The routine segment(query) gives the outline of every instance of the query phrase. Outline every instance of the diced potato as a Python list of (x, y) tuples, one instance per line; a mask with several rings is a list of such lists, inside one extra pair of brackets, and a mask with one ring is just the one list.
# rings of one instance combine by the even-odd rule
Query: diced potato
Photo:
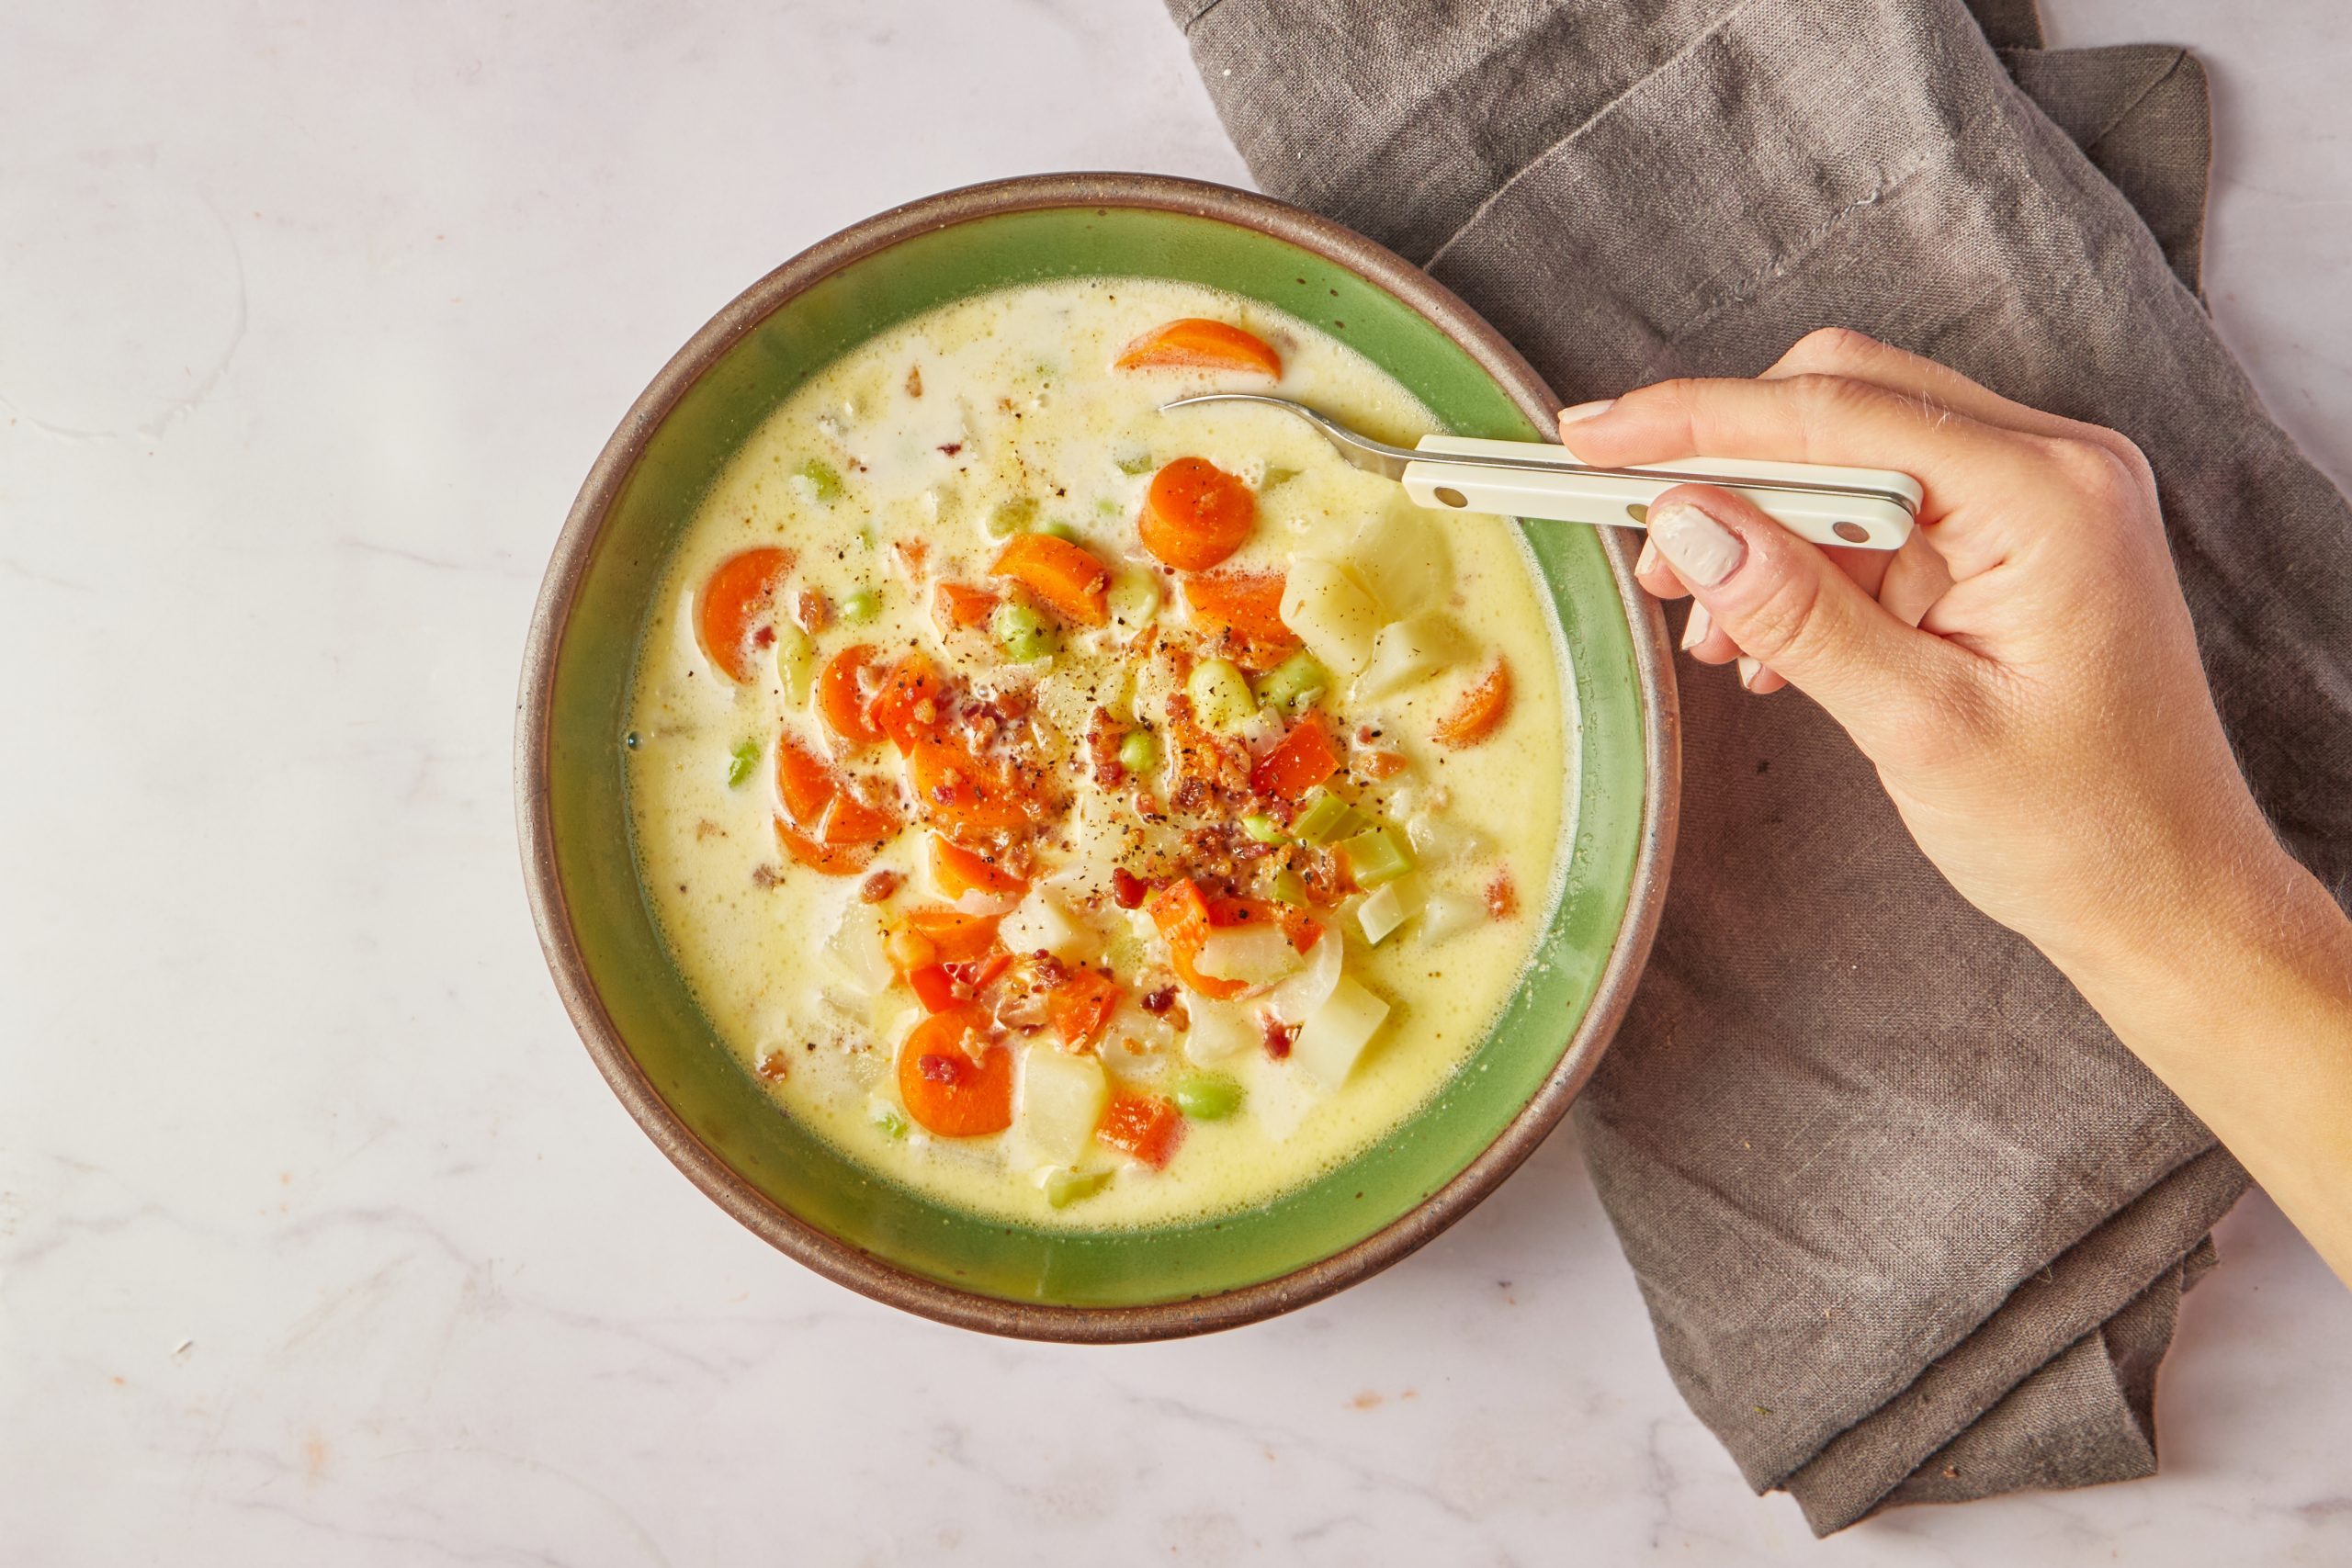
[(872, 906), (854, 902), (845, 904), (838, 923), (826, 944), (825, 954), (846, 981), (862, 996), (872, 997), (887, 989), (894, 976), (884, 944), (884, 936), (878, 913)]
[(1337, 564), (1311, 557), (1298, 557), (1290, 563), (1280, 609), (1283, 621), (1327, 667), (1343, 677), (1354, 677), (1370, 661), (1382, 617), (1373, 595)]
[(1030, 1043), (1023, 1053), (1014, 1125), (1016, 1143), (1029, 1167), (1073, 1165), (1087, 1149), (1109, 1100), (1109, 1089), (1102, 1066), (1093, 1056), (1069, 1053), (1041, 1040)]
[(1456, 890), (1440, 889), (1430, 894), (1422, 904), (1418, 937), (1424, 945), (1436, 945), (1480, 924), (1487, 919), (1487, 910), (1482, 899)]
[(1406, 822), (1406, 833), (1418, 859), (1424, 863), (1436, 864), (1481, 857), (1491, 848), (1486, 838), (1476, 829), (1448, 814), (1432, 810), (1413, 814)]
[(1301, 967), (1301, 960), (1282, 931), (1272, 925), (1260, 924), (1249, 927), (1229, 927), (1212, 931), (1202, 945), (1193, 965), (1204, 975), (1258, 987), (1274, 984)]
[(1034, 889), (1000, 924), (999, 940), (1011, 953), (1025, 954), (1042, 950), (1064, 960), (1080, 960), (1094, 944), (1092, 934), (1079, 924), (1053, 894), (1041, 887)]
[(1211, 1066), (1228, 1060), (1258, 1043), (1262, 1036), (1244, 1007), (1196, 998), (1187, 999), (1186, 1008), (1190, 1021), (1183, 1045), (1185, 1057), (1195, 1066)]
[(1307, 1021), (1294, 1043), (1291, 1062), (1329, 1090), (1342, 1085), (1390, 1012), (1389, 1004), (1351, 976), (1342, 976), (1323, 1006)]
[(1359, 527), (1347, 551), (1346, 564), (1374, 597), (1388, 619), (1401, 619), (1444, 604), (1451, 592), (1450, 562), (1442, 533), (1423, 510), (1398, 499)]
[(1426, 611), (1379, 628), (1367, 664), (1354, 683), (1353, 694), (1358, 700), (1377, 700), (1402, 690), (1464, 659), (1469, 651), (1466, 640), (1450, 618), (1441, 612)]

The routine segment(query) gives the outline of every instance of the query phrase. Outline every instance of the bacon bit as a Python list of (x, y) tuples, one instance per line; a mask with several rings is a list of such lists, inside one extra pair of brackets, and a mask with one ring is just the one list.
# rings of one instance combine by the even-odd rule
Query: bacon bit
[(1114, 866), (1111, 875), (1111, 886), (1114, 902), (1121, 909), (1132, 909), (1141, 907), (1149, 892), (1149, 885), (1123, 866)]
[(974, 1069), (972, 1064), (967, 1060), (926, 1053), (918, 1062), (918, 1071), (924, 1079), (940, 1084), (953, 1085), (970, 1076)]
[(1087, 739), (1090, 759), (1097, 786), (1105, 790), (1116, 789), (1126, 780), (1127, 773), (1118, 755), (1129, 728), (1114, 717), (1105, 707), (1099, 706), (1094, 709)]
[(886, 869), (875, 871), (861, 886), (858, 897), (862, 902), (871, 905), (885, 902), (899, 889), (902, 880), (898, 873)]
[(805, 633), (815, 636), (830, 626), (833, 617), (833, 607), (829, 598), (820, 592), (811, 589), (804, 589), (796, 597), (795, 618)]
[(944, 455), (952, 457), (959, 454), (962, 448), (962, 443), (958, 442), (941, 444), (936, 449)]
[(775, 1051), (763, 1055), (757, 1064), (756, 1074), (763, 1081), (773, 1082), (782, 1081), (787, 1077), (789, 1069), (789, 1059), (782, 1051)]
[(1263, 1014), (1261, 1019), (1263, 1033), (1264, 1047), (1270, 1058), (1276, 1060), (1284, 1060), (1291, 1055), (1295, 1036), (1295, 1031), (1284, 1025), (1271, 1014)]
[(772, 864), (763, 863), (754, 866), (750, 875), (754, 886), (763, 888), (771, 888), (780, 884), (782, 878), (779, 869)]
[(1485, 890), (1485, 901), (1491, 915), (1498, 919), (1508, 919), (1516, 915), (1518, 908), (1518, 898), (1512, 880), (1508, 870), (1497, 873)]
[(923, 384), (920, 365), (910, 367), (905, 384), (905, 390), (910, 399), (920, 399), (923, 394)]
[(773, 646), (775, 640), (776, 635), (773, 625), (762, 624), (753, 634), (752, 640), (754, 646), (763, 649)]
[(1166, 1014), (1176, 1000), (1177, 994), (1174, 987), (1162, 987), (1144, 995), (1140, 999), (1140, 1004), (1146, 1011), (1156, 1016)]

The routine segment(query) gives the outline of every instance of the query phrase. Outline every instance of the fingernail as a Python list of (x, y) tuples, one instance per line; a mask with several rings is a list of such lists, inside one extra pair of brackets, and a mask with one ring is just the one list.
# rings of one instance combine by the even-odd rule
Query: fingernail
[(1659, 557), (1655, 544), (1645, 539), (1636, 562), (1636, 576), (1645, 576), (1652, 572), (1658, 564)]
[(1745, 688), (1752, 690), (1757, 680), (1762, 671), (1762, 667), (1758, 660), (1741, 655), (1736, 661), (1740, 683)]
[(1562, 411), (1557, 417), (1557, 423), (1564, 426), (1599, 416), (1613, 406), (1615, 399), (1605, 399), (1573, 405)]
[(1696, 647), (1706, 638), (1712, 629), (1712, 617), (1706, 606), (1694, 602), (1679, 646), (1685, 651)]
[(1650, 510), (1646, 523), (1650, 537), (1684, 581), (1692, 587), (1712, 587), (1721, 583), (1741, 566), (1746, 553), (1745, 540), (1694, 505), (1683, 501)]

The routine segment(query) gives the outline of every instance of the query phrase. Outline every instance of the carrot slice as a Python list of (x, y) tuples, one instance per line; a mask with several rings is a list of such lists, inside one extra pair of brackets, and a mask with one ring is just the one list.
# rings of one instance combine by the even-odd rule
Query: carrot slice
[(899, 1050), (898, 1078), (901, 1098), (912, 1118), (928, 1131), (944, 1137), (980, 1136), (1004, 1130), (1012, 1122), (1013, 1079), (1012, 1053), (1002, 1045), (982, 1045), (977, 1038), (982, 1022), (978, 1010), (967, 1004), (932, 1015), (915, 1025)]
[(1213, 930), (1270, 923), (1278, 925), (1296, 953), (1309, 952), (1322, 934), (1322, 926), (1301, 909), (1271, 901), (1236, 897), (1220, 897), (1208, 901), (1208, 921)]
[(839, 651), (825, 666), (817, 682), (818, 705), (827, 724), (842, 739), (860, 746), (878, 741), (883, 736), (866, 711), (869, 700), (860, 679), (870, 667), (875, 650), (869, 644), (854, 644)]
[(909, 770), (921, 808), (928, 818), (965, 835), (1018, 831), (1030, 824), (1030, 807), (1016, 784), (997, 770), (984, 764), (961, 747), (946, 741), (917, 738), (908, 754)]
[(1164, 1168), (1174, 1154), (1183, 1130), (1182, 1115), (1173, 1102), (1155, 1097), (1121, 1094), (1114, 1096), (1095, 1134), (1099, 1141), (1121, 1150), (1154, 1168)]
[(1047, 534), (1024, 534), (1014, 536), (1004, 547), (990, 569), (993, 574), (1019, 581), (1064, 620), (1091, 627), (1107, 624), (1108, 570), (1089, 551), (1075, 543)]
[(1283, 363), (1277, 352), (1259, 336), (1226, 322), (1204, 318), (1185, 318), (1165, 323), (1130, 343), (1114, 363), (1118, 369), (1187, 367), (1254, 371), (1279, 378)]
[(946, 1011), (963, 999), (957, 983), (944, 965), (933, 963), (910, 971), (907, 976), (910, 985), (927, 1012), (935, 1013)]
[(846, 876), (863, 873), (875, 856), (874, 846), (865, 843), (829, 844), (798, 829), (779, 817), (773, 824), (781, 845), (794, 861), (827, 875)]
[(1340, 757), (1320, 717), (1311, 712), (1292, 728), (1280, 743), (1257, 762), (1250, 773), (1250, 785), (1256, 792), (1295, 803), (1334, 773), (1340, 766)]
[(1243, 481), (1197, 456), (1178, 458), (1159, 470), (1149, 486), (1137, 528), (1147, 551), (1167, 565), (1187, 570), (1202, 570), (1217, 565), (1245, 543), (1255, 525), (1255, 496)]
[(1180, 879), (1166, 886), (1147, 903), (1147, 909), (1170, 949), (1170, 965), (1188, 987), (1213, 999), (1230, 999), (1248, 988), (1246, 982), (1203, 975), (1193, 962), (1212, 927), (1211, 908), (1197, 884), (1189, 879)]
[(999, 595), (987, 590), (942, 581), (936, 588), (934, 597), (934, 619), (944, 628), (973, 628), (985, 624), (1001, 600)]
[(830, 767), (788, 732), (780, 735), (775, 748), (777, 792), (792, 820), (804, 829), (819, 828), (829, 804), (841, 793), (842, 782)]
[(779, 547), (759, 547), (739, 553), (720, 564), (707, 580), (698, 596), (695, 615), (697, 639), (704, 654), (729, 680), (741, 683), (752, 679), (755, 639), (764, 630), (772, 642), (775, 591), (795, 563), (794, 552)]
[(933, 660), (919, 649), (901, 657), (883, 677), (881, 687), (868, 705), (865, 716), (873, 727), (906, 751), (917, 739), (934, 734), (944, 718), (948, 691)]
[(1433, 739), (1453, 749), (1477, 744), (1493, 734), (1509, 712), (1513, 694), (1512, 675), (1507, 660), (1498, 656), (1489, 671), (1432, 729)]
[(1028, 891), (1028, 881), (1011, 873), (990, 856), (959, 846), (944, 836), (934, 834), (932, 839), (932, 870), (944, 896), (957, 899), (969, 890), (990, 895), (1016, 897)]
[(877, 849), (899, 830), (899, 821), (896, 812), (866, 804), (844, 790), (834, 796), (826, 810), (817, 836), (829, 846), (865, 845), (870, 851)]
[(997, 946), (998, 917), (972, 915), (947, 906), (918, 906), (905, 912), (909, 928), (930, 942), (938, 963), (964, 963), (983, 959)]
[(1283, 573), (1228, 571), (1192, 576), (1183, 580), (1182, 591), (1194, 621), (1205, 628), (1223, 632), (1246, 642), (1283, 649), (1297, 648), (1301, 641), (1281, 619), (1280, 606), (1286, 581)]
[(1047, 1019), (1064, 1043), (1073, 1050), (1090, 1048), (1099, 1042), (1122, 994), (1122, 987), (1094, 970), (1079, 968), (1046, 998)]

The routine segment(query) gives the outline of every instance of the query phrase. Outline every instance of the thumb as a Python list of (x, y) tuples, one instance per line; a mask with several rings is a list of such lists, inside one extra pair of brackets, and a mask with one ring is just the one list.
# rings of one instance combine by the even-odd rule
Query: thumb
[(1897, 618), (1818, 548), (1792, 534), (1740, 495), (1713, 487), (1690, 485), (1666, 491), (1647, 511), (1647, 531), (1657, 550), (1727, 637), (1743, 651), (1820, 703), (1875, 760), (1886, 757), (1906, 716), (1916, 716), (1958, 673), (1958, 649)]

